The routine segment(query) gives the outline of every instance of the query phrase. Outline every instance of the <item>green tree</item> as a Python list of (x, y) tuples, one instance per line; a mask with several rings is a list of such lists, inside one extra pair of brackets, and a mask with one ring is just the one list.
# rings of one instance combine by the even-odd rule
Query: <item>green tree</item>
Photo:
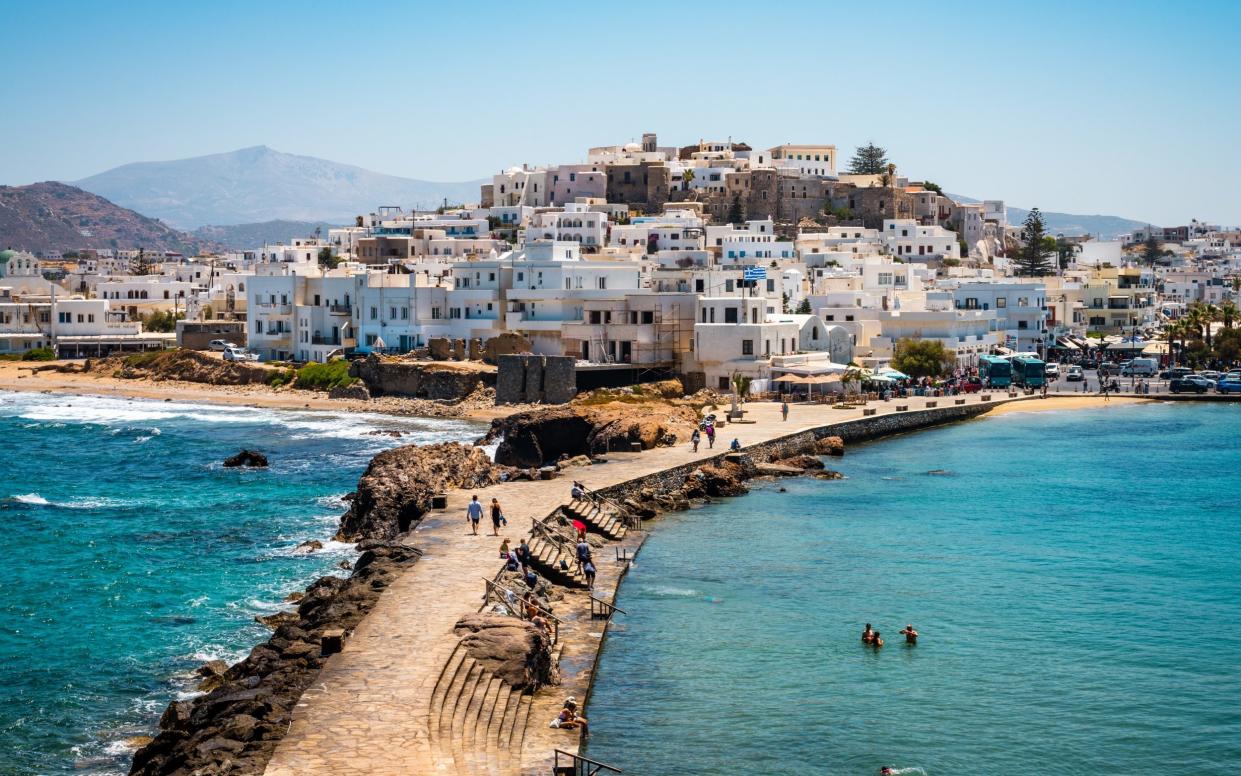
[(740, 194), (735, 194), (728, 212), (728, 220), (730, 224), (739, 224), (745, 222), (743, 206), (741, 201)]
[(1021, 247), (1013, 262), (1019, 276), (1034, 277), (1053, 274), (1054, 270), (1048, 258), (1050, 253), (1046, 241), (1047, 237), (1044, 220), (1040, 211), (1037, 207), (1030, 212), (1025, 221), (1021, 233)]
[(914, 378), (943, 376), (951, 370), (955, 363), (955, 356), (945, 348), (940, 340), (928, 340), (903, 338), (897, 341), (892, 362), (894, 368)]
[(812, 312), (809, 300), (810, 299), (804, 298), (798, 306), (795, 313), (804, 315), (811, 314)]
[(1145, 263), (1152, 266), (1162, 258), (1164, 254), (1158, 241), (1154, 237), (1152, 233), (1143, 243), (1142, 259)]
[(943, 196), (943, 191), (940, 185), (930, 181), (924, 181), (922, 185), (925, 190), (931, 191)]
[(1235, 320), (1241, 317), (1241, 309), (1231, 300), (1226, 300), (1219, 305), (1219, 313), (1225, 329), (1231, 329)]
[(693, 169), (686, 169), (683, 174), (683, 190), (689, 190), (691, 183), (696, 179), (696, 175)]
[(319, 265), (328, 269), (335, 269), (343, 260), (339, 257), (333, 254), (331, 248), (325, 246), (320, 249), (317, 255)]
[(170, 333), (176, 331), (176, 322), (184, 318), (184, 313), (175, 313), (169, 309), (162, 311), (155, 311), (146, 315), (141, 318), (144, 330), (151, 332)]
[(137, 257), (131, 263), (131, 272), (133, 275), (140, 276), (150, 275), (154, 269), (151, 262), (146, 256), (144, 249), (139, 248)]
[(887, 173), (889, 162), (887, 158), (885, 149), (870, 142), (866, 145), (857, 148), (854, 157), (850, 160), (848, 172), (852, 174), (862, 174), (879, 175)]
[(1054, 251), (1058, 258), (1058, 265), (1061, 270), (1067, 269), (1070, 262), (1075, 252), (1075, 247), (1073, 243), (1063, 238), (1057, 238), (1054, 242)]
[(731, 377), (731, 382), (735, 393), (739, 400), (744, 400), (749, 396), (751, 383), (752, 378), (735, 371)]

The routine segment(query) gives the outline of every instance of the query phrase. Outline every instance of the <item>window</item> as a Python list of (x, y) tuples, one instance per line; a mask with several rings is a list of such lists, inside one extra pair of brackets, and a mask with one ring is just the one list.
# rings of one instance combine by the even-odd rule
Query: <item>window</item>
[(753, 340), (749, 339), (744, 339), (741, 341), (742, 355), (753, 355)]
[(370, 309), (370, 320), (377, 320), (378, 318), (377, 307), (373, 306)]
[(1006, 308), (1006, 297), (996, 297), (996, 309), (1002, 309)]
[(726, 391), (730, 390), (729, 379), (727, 376), (722, 376), (718, 378), (718, 388), (721, 390)]
[(735, 307), (728, 307), (724, 309), (724, 323), (738, 323), (738, 309)]
[(600, 276), (597, 280), (597, 287), (602, 290), (607, 288), (606, 281), (607, 280), (606, 276)]

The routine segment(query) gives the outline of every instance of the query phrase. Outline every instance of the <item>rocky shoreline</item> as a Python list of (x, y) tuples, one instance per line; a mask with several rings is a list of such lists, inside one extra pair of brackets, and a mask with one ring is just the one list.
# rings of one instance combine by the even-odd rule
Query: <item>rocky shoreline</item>
[[(272, 636), (231, 667), (217, 661), (199, 668), (201, 696), (171, 703), (160, 718), (158, 735), (134, 753), (130, 773), (136, 776), (185, 773), (200, 776), (261, 773), (288, 727), (293, 708), (314, 681), (327, 658), (336, 651), (376, 603), (384, 590), (422, 555), (418, 549), (393, 541), (431, 509), (433, 496), (448, 490), (496, 483), (509, 467), (495, 466), (482, 449), (454, 442), (423, 446), (405, 446), (381, 452), (373, 458), (354, 493), (347, 497), (351, 507), (342, 518), (338, 539), (356, 542), (360, 554), (347, 578), (325, 576), (288, 600), (297, 602), (296, 610), (263, 618), (262, 622), (275, 629)], [(534, 686), (548, 680), (549, 666), (536, 665), (527, 681)], [(464, 623), (485, 633), (505, 633), (491, 624)], [(514, 637), (510, 637), (497, 642), (511, 650)], [(482, 651), (496, 646), (479, 637)], [(530, 645), (533, 654), (546, 650), (538, 643)]]
[(211, 774), (254, 774), (262, 771), (289, 724), (292, 709), (307, 688), (311, 686), (328, 655), (339, 649), (341, 634), (350, 631), (364, 618), (387, 586), (422, 554), (416, 548), (380, 541), (364, 541), (357, 546), (361, 552), (348, 579), (331, 576), (321, 577), (301, 595), (296, 611), (290, 614), (266, 642), (255, 647), (245, 659), (225, 669), (221, 664), (208, 664), (199, 670), (205, 695), (171, 703), (160, 718), (160, 733), (134, 754), (130, 773), (145, 776), (176, 773)]

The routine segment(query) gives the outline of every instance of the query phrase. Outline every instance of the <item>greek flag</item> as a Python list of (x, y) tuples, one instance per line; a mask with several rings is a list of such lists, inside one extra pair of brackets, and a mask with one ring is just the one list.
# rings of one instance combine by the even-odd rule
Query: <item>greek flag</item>
[(763, 267), (747, 267), (744, 269), (743, 280), (748, 281), (766, 280), (766, 269)]

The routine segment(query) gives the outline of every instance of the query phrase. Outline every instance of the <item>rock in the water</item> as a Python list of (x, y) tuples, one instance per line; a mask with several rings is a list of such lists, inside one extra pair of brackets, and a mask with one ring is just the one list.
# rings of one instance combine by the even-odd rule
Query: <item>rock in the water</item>
[(815, 452), (820, 455), (841, 456), (844, 454), (845, 447), (843, 439), (838, 436), (829, 436), (818, 440), (815, 445)]
[(505, 681), (514, 688), (536, 690), (543, 685), (554, 683), (549, 640), (539, 629), (530, 623), (511, 616), (480, 613), (463, 616), (455, 626), (456, 633), (462, 636), (462, 643), (468, 654), (489, 671)]
[(238, 454), (229, 457), (224, 460), (223, 466), (228, 468), (245, 467), (268, 467), (268, 460), (264, 454), (243, 448)]
[(323, 543), (318, 540), (309, 540), (300, 543), (294, 548), (293, 553), (296, 554), (310, 554), (319, 550), (323, 549)]
[(773, 460), (772, 463), (804, 470), (820, 470), (824, 468), (824, 464), (818, 457), (811, 455), (797, 455)]
[(814, 472), (811, 476), (817, 479), (828, 480), (835, 480), (844, 479), (844, 475), (837, 471), (824, 469), (825, 470)]

